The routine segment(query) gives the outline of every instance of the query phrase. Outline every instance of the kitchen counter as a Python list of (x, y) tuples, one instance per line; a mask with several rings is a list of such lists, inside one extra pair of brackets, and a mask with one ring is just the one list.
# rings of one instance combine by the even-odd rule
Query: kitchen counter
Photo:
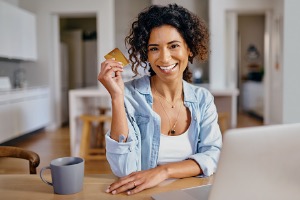
[(0, 91), (0, 143), (4, 142), (11, 139), (15, 138), (47, 126), (50, 121), (50, 92), (48, 87), (31, 87), (33, 88), (20, 89), (16, 89), (4, 91)]
[(0, 89), (0, 95), (2, 95), (18, 92), (25, 92), (29, 90), (36, 90), (48, 88), (48, 86), (44, 85), (42, 86), (31, 86), (22, 88), (18, 88), (4, 89)]

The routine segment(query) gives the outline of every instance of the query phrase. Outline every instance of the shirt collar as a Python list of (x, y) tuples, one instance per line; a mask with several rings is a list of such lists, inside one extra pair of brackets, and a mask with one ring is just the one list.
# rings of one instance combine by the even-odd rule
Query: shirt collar
[[(141, 78), (137, 79), (136, 80), (135, 85), (135, 89), (142, 94), (147, 95), (151, 94), (150, 80), (150, 76), (146, 75)], [(189, 83), (185, 81), (183, 81), (184, 99), (184, 101), (189, 102), (197, 102), (197, 100), (195, 92), (193, 88), (192, 87), (194, 86)]]

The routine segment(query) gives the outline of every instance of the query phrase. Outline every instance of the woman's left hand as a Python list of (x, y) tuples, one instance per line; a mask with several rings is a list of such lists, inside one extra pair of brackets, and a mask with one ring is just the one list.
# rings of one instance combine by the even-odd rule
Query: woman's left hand
[(127, 191), (127, 194), (130, 195), (137, 193), (145, 189), (153, 187), (157, 185), (163, 181), (168, 178), (166, 170), (161, 166), (151, 169), (142, 171), (134, 172), (127, 176), (121, 178), (115, 182), (110, 185), (106, 191), (108, 193), (116, 194), (121, 193)]

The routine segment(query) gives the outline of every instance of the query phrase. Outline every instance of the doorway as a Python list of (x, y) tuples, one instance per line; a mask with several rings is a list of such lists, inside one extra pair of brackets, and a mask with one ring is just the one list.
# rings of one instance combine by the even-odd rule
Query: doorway
[[(234, 11), (226, 11), (226, 31), (225, 35), (226, 41), (226, 46), (228, 50), (226, 53), (227, 85), (234, 88), (239, 88), (240, 95), (239, 95), (237, 107), (240, 112), (243, 108), (243, 103), (257, 93), (253, 92), (244, 92), (244, 84), (243, 83), (247, 78), (254, 79), (259, 83), (260, 82), (258, 90), (263, 90), (263, 92), (258, 92), (264, 96), (260, 95), (259, 104), (259, 111), (258, 115), (253, 115), (260, 120), (263, 120), (263, 124), (270, 124), (270, 86), (271, 50), (271, 33), (272, 15), (271, 11), (266, 10), (264, 11), (236, 10)], [(247, 41), (243, 50), (241, 46), (241, 39), (246, 37), (240, 33), (239, 29), (244, 20), (250, 18), (250, 19), (254, 19), (258, 18), (263, 33), (259, 36), (255, 36), (253, 40), (257, 37), (259, 37), (261, 42), (258, 44), (249, 40)], [(256, 35), (256, 26), (246, 33)], [(245, 72), (242, 71), (242, 60), (245, 61)], [(250, 115), (255, 113), (250, 111)], [(262, 34), (263, 39), (260, 38)], [(261, 79), (261, 81), (257, 80)]]
[(265, 65), (264, 67), (265, 59), (264, 51), (265, 43), (265, 14), (239, 14), (237, 17), (238, 43), (238, 57), (237, 55), (238, 71), (237, 75), (238, 87), (240, 94), (238, 100), (238, 108), (239, 112), (245, 113), (256, 119), (263, 121), (264, 119), (264, 79)]
[(60, 71), (61, 93), (61, 125), (68, 125), (69, 119), (69, 102), (68, 98), (69, 90), (73, 89), (97, 86), (97, 81), (96, 77), (97, 71), (97, 22), (96, 15), (90, 16), (59, 16), (59, 33), (60, 39), (59, 43), (60, 61)]

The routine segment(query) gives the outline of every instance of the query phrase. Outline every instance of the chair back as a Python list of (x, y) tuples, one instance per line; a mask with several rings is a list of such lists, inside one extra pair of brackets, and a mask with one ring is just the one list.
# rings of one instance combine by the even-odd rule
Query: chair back
[(0, 157), (7, 157), (24, 159), (29, 161), (29, 168), (30, 174), (37, 174), (36, 169), (40, 163), (40, 158), (38, 154), (32, 151), (27, 150), (22, 148), (9, 146), (0, 146)]

